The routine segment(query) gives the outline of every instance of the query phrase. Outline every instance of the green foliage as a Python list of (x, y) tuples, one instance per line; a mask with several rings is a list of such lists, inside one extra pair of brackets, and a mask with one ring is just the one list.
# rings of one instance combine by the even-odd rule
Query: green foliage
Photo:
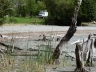
[[(47, 10), (48, 12), (48, 17), (44, 20), (46, 20), (46, 24), (57, 25), (70, 25), (71, 19), (72, 15), (73, 17), (73, 12), (76, 4), (77, 2), (77, 0), (0, 0), (0, 24), (4, 23), (5, 19), (5, 16), (8, 15), (9, 15), (9, 17), (13, 16), (22, 17), (30, 17), (30, 18), (35, 16), (39, 16), (38, 15), (41, 10)], [(96, 0), (83, 0), (82, 3), (81, 7), (79, 11), (78, 20), (78, 24), (76, 25), (81, 24), (81, 21), (86, 22), (96, 20)]]
[(20, 16), (18, 17), (23, 16), (21, 17), (29, 16), (31, 18), (33, 16), (39, 15), (38, 14), (41, 10), (45, 10), (46, 8), (45, 3), (41, 1), (33, 0), (14, 0), (13, 3), (15, 7), (16, 11), (16, 16)]
[(21, 7), (21, 16), (24, 17), (26, 16), (26, 6), (24, 5), (22, 6)]
[(13, 12), (13, 7), (12, 9), (10, 0), (0, 0), (0, 25), (2, 25), (3, 24), (5, 20), (5, 16), (7, 15), (11, 16)]
[(13, 3), (15, 7), (15, 12), (16, 12), (15, 16), (19, 16), (20, 18), (20, 16), (25, 17), (26, 15), (26, 4), (24, 3), (27, 3), (23, 0), (14, 0)]
[(81, 20), (81, 21), (85, 22), (85, 21), (89, 22), (90, 21), (96, 20), (96, 1), (94, 0), (83, 0), (82, 3), (79, 13), (79, 17)]
[(37, 10), (36, 14), (37, 12), (37, 16), (39, 12), (43, 10), (46, 10), (46, 6), (44, 2), (40, 1), (37, 1)]
[(42, 19), (35, 17), (30, 18), (26, 17), (25, 18), (21, 17), (10, 17), (12, 18), (7, 18), (6, 21), (8, 23), (12, 23), (23, 24), (27, 23), (28, 24), (44, 24), (45, 20), (43, 19)]
[[(47, 9), (49, 13), (49, 17), (46, 19), (46, 23), (48, 24), (59, 25), (70, 25), (71, 19), (71, 18), (73, 14), (74, 9), (77, 2), (77, 0), (42, 0), (45, 2), (46, 6)], [(88, 21), (86, 22), (96, 20), (96, 0), (83, 0), (82, 3), (81, 7), (79, 12), (77, 25), (81, 25), (82, 20), (83, 22)]]
[(34, 15), (37, 9), (36, 1), (34, 0), (27, 0), (26, 4), (27, 10), (28, 13), (31, 18), (33, 14)]
[[(49, 16), (47, 20), (46, 20), (48, 24), (61, 25), (69, 25), (71, 20), (71, 18), (73, 14), (75, 2), (77, 0), (44, 0), (44, 1), (46, 5), (46, 7), (49, 13)], [(49, 7), (49, 5), (50, 5), (50, 6)]]

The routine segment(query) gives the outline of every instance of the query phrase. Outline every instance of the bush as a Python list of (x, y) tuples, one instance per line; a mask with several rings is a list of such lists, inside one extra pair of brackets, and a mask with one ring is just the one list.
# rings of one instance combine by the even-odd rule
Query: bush
[[(77, 0), (72, 1), (70, 0), (66, 1), (68, 0), (64, 1), (66, 0), (45, 0), (46, 5), (49, 13), (49, 16), (46, 20), (47, 25), (48, 24), (55, 25), (60, 25), (60, 26), (64, 25), (62, 26), (66, 25), (70, 25), (71, 17), (72, 17), (75, 5), (75, 1)], [(50, 7), (49, 5), (50, 3)]]

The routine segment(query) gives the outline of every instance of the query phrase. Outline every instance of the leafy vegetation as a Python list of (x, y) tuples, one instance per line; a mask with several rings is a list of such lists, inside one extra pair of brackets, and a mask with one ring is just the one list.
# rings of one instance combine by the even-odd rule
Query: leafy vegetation
[[(78, 0), (0, 0), (0, 22), (1, 24), (4, 23), (5, 17), (7, 14), (10, 18), (11, 16), (18, 17), (24, 17), (26, 20), (26, 17), (33, 18), (31, 17), (37, 16), (40, 11), (43, 10), (47, 10), (49, 14), (48, 13), (48, 18), (44, 19), (47, 21), (44, 23), (52, 25), (70, 25), (71, 18), (73, 14), (74, 8), (77, 1)], [(87, 22), (91, 21), (96, 20), (96, 0), (83, 0), (79, 13), (78, 20), (78, 24), (76, 25), (81, 25), (81, 22)]]
[(83, 0), (82, 3), (81, 8), (79, 12), (79, 19), (81, 19), (81, 21), (86, 22), (84, 21), (89, 22), (95, 20), (96, 20), (96, 0)]
[(3, 24), (5, 19), (5, 15), (9, 14), (10, 17), (13, 13), (13, 9), (12, 6), (11, 8), (12, 4), (9, 0), (0, 0), (0, 25), (2, 25)]
[[(52, 22), (47, 24), (60, 25), (69, 25), (71, 20), (71, 18), (73, 14), (75, 2), (77, 0), (44, 0), (46, 4), (47, 9), (49, 13), (49, 18), (48, 16), (47, 22)], [(50, 3), (50, 7), (49, 5)]]
[(45, 20), (41, 18), (36, 17), (28, 18), (30, 17), (23, 18), (25, 17), (12, 17), (10, 18), (6, 18), (5, 22), (6, 20), (6, 23), (8, 23), (21, 24), (27, 24), (25, 23), (30, 24), (44, 24), (45, 22)]
[[(8, 51), (6, 55), (3, 55), (1, 52), (0, 57), (3, 57), (1, 58), (0, 59), (0, 71), (4, 72), (8, 71), (9, 72), (13, 71), (11, 72), (47, 72), (45, 70), (45, 66), (47, 63), (49, 59), (52, 54), (52, 49), (51, 45), (52, 47), (51, 41), (46, 41), (46, 44), (48, 44), (48, 45), (42, 44), (45, 43), (45, 42), (41, 41), (39, 41), (41, 42), (37, 42), (40, 43), (40, 47), (38, 47), (38, 51), (30, 51), (32, 50), (27, 51), (23, 50), (24, 51), (17, 50), (13, 50), (15, 51), (13, 52), (18, 54), (16, 55), (13, 54), (12, 56), (13, 51), (12, 53), (12, 48), (10, 47), (8, 47), (8, 50), (6, 51)], [(22, 52), (26, 52), (23, 54), (26, 54), (22, 57), (23, 56), (18, 56), (19, 53), (22, 54)], [(26, 48), (27, 49), (29, 49), (28, 46), (30, 43), (29, 42), (30, 38), (29, 37), (28, 42)], [(33, 56), (32, 55), (33, 53), (37, 53), (37, 55)], [(11, 40), (10, 45), (13, 44)], [(27, 55), (28, 53), (29, 55), (30, 56)], [(43, 50), (45, 51), (42, 51)]]

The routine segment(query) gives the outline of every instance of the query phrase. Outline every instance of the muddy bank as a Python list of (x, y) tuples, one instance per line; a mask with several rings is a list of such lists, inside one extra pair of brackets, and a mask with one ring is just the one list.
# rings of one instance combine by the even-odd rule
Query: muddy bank
[[(47, 26), (43, 25), (14, 25), (16, 26), (12, 25), (14, 26), (1, 26), (0, 29), (0, 33), (16, 33), (29, 32), (51, 32), (58, 31), (56, 32), (60, 31), (58, 32), (62, 31), (60, 32), (64, 31), (67, 31), (69, 27), (67, 26), (53, 26), (45, 25)], [(85, 27), (80, 26), (78, 28), (77, 26), (77, 31), (81, 31), (83, 30), (87, 31), (85, 30), (90, 31), (91, 30), (96, 31), (96, 27), (94, 26), (95, 27), (89, 26), (91, 27), (87, 26), (83, 26)]]

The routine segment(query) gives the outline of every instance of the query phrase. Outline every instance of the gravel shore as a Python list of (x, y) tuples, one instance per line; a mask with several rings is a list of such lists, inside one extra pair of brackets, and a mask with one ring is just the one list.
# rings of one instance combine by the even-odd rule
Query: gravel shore
[[(67, 31), (69, 27), (70, 26), (53, 26), (45, 25), (47, 26), (43, 25), (16, 25), (12, 26), (1, 26), (0, 29), (0, 34), (4, 35), (6, 37), (10, 38), (11, 36), (11, 39), (14, 35), (16, 38), (15, 40), (14, 38), (14, 46), (19, 47), (22, 49), (27, 50), (26, 48), (31, 48), (31, 47), (36, 49), (38, 45), (39, 46), (41, 44), (45, 44), (46, 46), (46, 43), (41, 41), (38, 41), (40, 37), (40, 35), (47, 34), (45, 35), (57, 34), (55, 35), (60, 35), (64, 36)], [(69, 42), (69, 43), (72, 42), (73, 42), (79, 39), (87, 38), (88, 34), (92, 33), (96, 33), (96, 26), (83, 26), (85, 27), (80, 26), (76, 28), (78, 29), (77, 30), (75, 34)], [(46, 66), (46, 72), (70, 72), (74, 71), (75, 67), (76, 67), (75, 62), (76, 61), (71, 61), (69, 60), (65, 62), (67, 64), (64, 64), (69, 66), (63, 66), (63, 63), (57, 66), (56, 65), (54, 66)], [(70, 52), (75, 50), (75, 45), (66, 45), (64, 49), (65, 51), (69, 51), (67, 52), (72, 54), (70, 55), (74, 54), (73, 55), (75, 54)], [(10, 44), (10, 40), (0, 38), (1, 43), (2, 42), (5, 42), (6, 44)], [(59, 42), (53, 41), (52, 44), (52, 48), (56, 48), (56, 47), (58, 43)], [(96, 72), (96, 62), (94, 62), (95, 67), (91, 67), (91, 71), (94, 72)], [(56, 67), (56, 69), (53, 68)], [(89, 67), (86, 68), (89, 69)]]
[[(0, 32), (1, 34), (8, 33), (12, 33), (25, 32), (41, 32), (44, 31), (42, 32), (51, 31), (67, 31), (69, 27), (70, 26), (52, 26), (46, 25), (48, 26), (42, 25), (14, 25), (12, 26), (1, 26), (0, 28)], [(93, 27), (89, 26), (91, 27), (87, 26), (83, 26), (85, 27), (80, 26), (78, 28), (77, 26), (77, 31), (83, 31), (81, 30), (85, 31), (83, 30), (91, 31), (89, 30), (96, 31), (96, 26)]]

